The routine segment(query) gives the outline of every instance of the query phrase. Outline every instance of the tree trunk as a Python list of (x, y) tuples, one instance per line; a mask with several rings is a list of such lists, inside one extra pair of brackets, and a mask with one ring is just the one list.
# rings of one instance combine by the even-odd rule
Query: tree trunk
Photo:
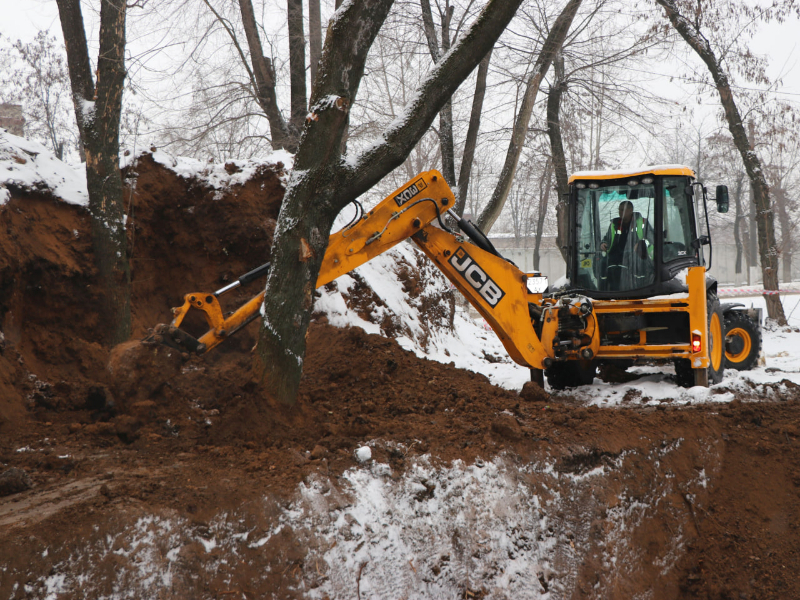
[(750, 200), (749, 205), (749, 210), (747, 214), (748, 223), (747, 238), (748, 279), (748, 285), (756, 285), (751, 280), (749, 269), (752, 267), (759, 267), (758, 254), (758, 238), (757, 233), (756, 210), (755, 197), (752, 183), (749, 187), (748, 194)]
[(548, 94), (546, 115), (548, 136), (550, 141), (553, 167), (555, 175), (558, 202), (556, 206), (557, 226), (556, 244), (565, 261), (568, 261), (569, 250), (567, 246), (569, 218), (568, 207), (569, 190), (567, 169), (560, 124), (560, 109), (562, 94), (568, 88), (564, 77), (564, 62), (563, 55), (559, 51), (554, 62), (555, 77)]
[[(702, 34), (689, 20), (679, 13), (675, 0), (656, 0), (666, 11), (668, 17), (673, 26), (707, 66), (718, 91), (728, 124), (735, 145), (740, 153), (753, 190), (758, 215), (757, 224), (759, 251), (762, 268), (764, 289), (775, 292), (779, 289), (778, 270), (778, 251), (776, 243), (774, 227), (774, 217), (770, 200), (770, 191), (758, 156), (751, 148), (726, 75), (708, 41)], [(778, 293), (764, 294), (769, 317), (784, 325), (786, 320)]]
[(488, 233), (502, 211), (513, 181), (527, 132), (534, 103), (541, 83), (555, 55), (560, 49), (582, 0), (570, 0), (556, 20), (544, 43), (527, 83), (521, 106), (514, 123), (505, 161), (492, 197), (478, 219), (479, 227)]
[(601, 69), (600, 76), (601, 81), (600, 83), (599, 90), (598, 105), (596, 113), (597, 131), (594, 142), (595, 144), (594, 153), (594, 169), (599, 171), (602, 167), (600, 156), (601, 142), (603, 119), (602, 115), (604, 106), (604, 73)]
[(298, 136), (290, 133), (289, 128), (281, 113), (277, 102), (275, 74), (271, 60), (263, 55), (263, 50), (259, 35), (251, 0), (238, 0), (244, 29), (248, 45), (252, 67), (252, 75), (257, 101), (267, 117), (270, 126), (271, 142), (274, 149), (285, 149), (292, 153), (297, 150)]
[[(442, 173), (448, 184), (452, 187), (456, 186), (454, 159), (453, 121), (452, 110), (452, 102), (448, 99), (439, 114), (439, 128), (438, 133), (442, 165)], [(423, 27), (431, 56), (434, 63), (438, 63), (442, 54), (450, 48), (449, 30), (454, 7), (448, 6), (441, 15), (441, 50), (437, 37), (429, 0), (421, 0)]]
[(118, 161), (121, 106), (124, 81), (126, 75), (124, 63), (126, 10), (126, 0), (103, 0), (100, 10), (99, 53), (97, 65), (98, 81), (96, 91), (93, 81), (83, 20), (79, 0), (58, 0), (59, 13), (65, 42), (76, 116), (86, 160), (87, 187), (92, 225), (93, 248), (105, 298), (105, 317), (108, 321), (108, 342), (117, 343), (127, 340), (131, 329), (130, 298), (130, 274), (124, 216), (123, 187)]
[(741, 231), (741, 221), (745, 218), (742, 212), (741, 199), (744, 185), (742, 173), (737, 179), (734, 193), (735, 205), (734, 238), (736, 249), (735, 274), (742, 274), (742, 267), (743, 247)]
[(540, 201), (538, 209), (537, 224), (535, 235), (534, 262), (534, 271), (540, 271), (540, 247), (543, 235), (544, 223), (548, 207), (551, 186), (553, 173), (552, 161), (548, 161), (546, 165), (545, 170), (540, 181)]
[(786, 205), (786, 194), (784, 189), (779, 185), (775, 187), (774, 197), (776, 205), (778, 209), (778, 215), (781, 231), (781, 236), (780, 255), (782, 259), (783, 275), (784, 282), (792, 282), (791, 266), (792, 268), (792, 251), (791, 222)]
[(309, 43), (310, 65), (311, 88), (313, 93), (313, 86), (316, 79), (316, 75), (321, 54), (322, 37), (321, 28), (321, 17), (320, 0), (309, 0)]
[(423, 82), (402, 116), (396, 120), (378, 137), (382, 143), (372, 145), (360, 155), (348, 161), (341, 161), (341, 141), (345, 130), (350, 99), (355, 96), (362, 77), (367, 53), (392, 4), (392, 0), (355, 1), (342, 5), (328, 31), (310, 109), (313, 117), (307, 121), (281, 208), (273, 244), (272, 267), (267, 280), (264, 308), (264, 318), (254, 359), (254, 373), (264, 384), (266, 392), (283, 403), (294, 404), (302, 370), (306, 336), (313, 300), (313, 292), (327, 245), (330, 227), (339, 211), (402, 163), (431, 124), (445, 102), (488, 52), (513, 16), (522, 0), (490, 0), (472, 26)]
[(303, 17), (303, 0), (287, 0), (287, 20), (289, 40), (289, 57), (291, 97), (290, 101), (291, 109), (290, 126), (298, 137), (302, 130), (307, 113), (307, 104), (305, 64), (305, 41)]
[(456, 212), (459, 216), (463, 216), (470, 182), (472, 165), (476, 148), (484, 98), (489, 65), (491, 58), (492, 51), (491, 49), (479, 64), (469, 124), (465, 142), (458, 180)]

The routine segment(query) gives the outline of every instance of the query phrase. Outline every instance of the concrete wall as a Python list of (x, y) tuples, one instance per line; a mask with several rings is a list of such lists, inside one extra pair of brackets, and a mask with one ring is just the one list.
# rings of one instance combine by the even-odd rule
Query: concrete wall
[(7, 129), (9, 133), (22, 137), (24, 134), (24, 128), (25, 120), (23, 114), (21, 105), (4, 103), (0, 105), (0, 128)]
[[(761, 267), (754, 268), (749, 281), (745, 262), (743, 258), (743, 273), (735, 274), (736, 247), (732, 245), (715, 244), (713, 248), (711, 274), (716, 277), (720, 284), (729, 285), (756, 285), (761, 283)], [(566, 267), (559, 251), (554, 248), (541, 248), (540, 253), (540, 269), (552, 282), (565, 274)], [(500, 248), (498, 243), (498, 250), (505, 257), (513, 261), (522, 271), (533, 271), (533, 248)], [(793, 281), (800, 281), (800, 257), (796, 257), (792, 265)], [(779, 261), (779, 276), (782, 280), (783, 270), (782, 261)]]

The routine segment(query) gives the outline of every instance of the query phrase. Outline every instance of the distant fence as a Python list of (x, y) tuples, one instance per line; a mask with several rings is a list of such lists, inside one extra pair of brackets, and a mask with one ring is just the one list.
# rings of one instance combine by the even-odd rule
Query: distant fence
[[(748, 278), (746, 260), (742, 259), (743, 264), (742, 273), (735, 274), (736, 247), (732, 245), (725, 245), (715, 244), (713, 248), (712, 264), (710, 272), (718, 281), (720, 285), (733, 286), (758, 285), (762, 282), (761, 267), (752, 268)], [(540, 252), (540, 271), (553, 281), (565, 275), (566, 267), (559, 250), (552, 248), (542, 248)], [(498, 249), (503, 256), (513, 261), (522, 271), (533, 271), (533, 248), (516, 248), (504, 247)], [(792, 263), (792, 281), (800, 281), (800, 255)], [(782, 262), (779, 258), (779, 277), (781, 284), (788, 283), (783, 281), (783, 267)]]

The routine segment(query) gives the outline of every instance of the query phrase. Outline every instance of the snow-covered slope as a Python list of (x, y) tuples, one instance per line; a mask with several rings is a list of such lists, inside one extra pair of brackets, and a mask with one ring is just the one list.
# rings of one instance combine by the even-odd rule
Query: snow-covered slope
[(361, 327), (368, 332), (396, 338), (402, 347), (424, 357), (482, 373), (494, 383), (512, 389), (520, 389), (529, 378), (529, 370), (512, 362), (497, 336), (482, 320), (476, 321), (463, 309), (457, 308), (451, 325), (448, 317), (450, 299), (458, 292), (425, 255), (410, 242), (404, 242), (320, 290), (321, 294), (315, 305), (315, 311), (325, 313), (332, 325), (342, 327), (350, 325)]
[(85, 173), (82, 167), (75, 168), (57, 159), (52, 152), (40, 143), (10, 134), (5, 129), (0, 129), (0, 205), (5, 204), (11, 197), (10, 189), (51, 192), (55, 196), (69, 203), (84, 206), (88, 204)]

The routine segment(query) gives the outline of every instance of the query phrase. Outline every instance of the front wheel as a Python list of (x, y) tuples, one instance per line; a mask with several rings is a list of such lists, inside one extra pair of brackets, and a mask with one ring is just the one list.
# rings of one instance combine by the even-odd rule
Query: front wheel
[(561, 362), (554, 362), (544, 373), (551, 388), (555, 390), (562, 390), (571, 387), (575, 387), (592, 384), (597, 371), (597, 364), (593, 361), (572, 360)]

